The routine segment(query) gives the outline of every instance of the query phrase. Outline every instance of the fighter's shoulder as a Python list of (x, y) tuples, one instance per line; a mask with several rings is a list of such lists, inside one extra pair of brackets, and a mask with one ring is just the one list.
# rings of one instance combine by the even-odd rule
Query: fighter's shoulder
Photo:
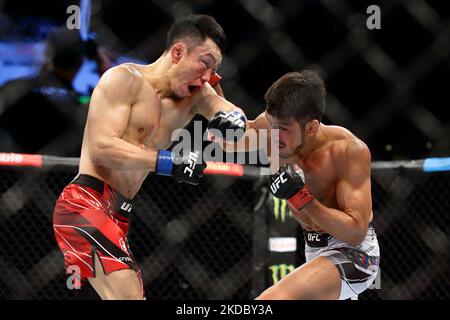
[(116, 93), (121, 94), (134, 95), (138, 93), (144, 83), (144, 79), (143, 75), (135, 65), (129, 63), (125, 63), (109, 69), (102, 76), (100, 80), (101, 85), (115, 91)]
[(370, 164), (371, 158), (371, 154), (369, 149), (367, 145), (360, 139), (348, 130), (342, 127), (334, 127), (337, 133), (337, 137), (332, 144), (331, 151), (334, 156), (335, 161), (339, 163), (348, 164), (358, 162), (362, 164)]

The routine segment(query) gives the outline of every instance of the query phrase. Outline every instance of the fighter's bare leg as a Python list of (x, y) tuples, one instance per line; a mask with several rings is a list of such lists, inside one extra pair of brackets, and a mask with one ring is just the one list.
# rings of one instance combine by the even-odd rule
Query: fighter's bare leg
[(103, 300), (140, 300), (144, 299), (139, 279), (136, 272), (132, 269), (117, 270), (108, 274), (104, 274), (98, 255), (95, 255), (95, 262), (96, 278), (88, 278), (88, 280), (92, 286)]
[(320, 256), (297, 268), (271, 287), (265, 290), (260, 296), (255, 299), (259, 300), (338, 300), (341, 288), (341, 277), (335, 265), (326, 257)]

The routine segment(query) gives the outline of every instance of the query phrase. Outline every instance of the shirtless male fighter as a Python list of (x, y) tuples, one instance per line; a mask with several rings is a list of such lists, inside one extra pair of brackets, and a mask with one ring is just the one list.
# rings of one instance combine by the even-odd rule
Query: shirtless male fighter
[[(224, 151), (249, 150), (253, 147), (246, 143), (246, 137), (252, 130), (271, 129), (278, 129), (278, 135), (265, 135), (271, 139), (276, 139), (279, 146), (280, 168), (271, 178), (270, 190), (274, 196), (287, 200), (293, 216), (302, 226), (305, 239), (305, 249), (306, 263), (296, 269), (270, 288), (266, 289), (257, 299), (347, 299), (357, 295), (367, 289), (375, 279), (379, 268), (380, 253), (376, 235), (372, 223), (371, 170), (371, 155), (367, 146), (347, 129), (339, 126), (324, 125), (321, 120), (325, 110), (325, 101), (326, 91), (323, 81), (315, 71), (305, 70), (301, 72), (292, 72), (283, 76), (274, 83), (265, 94), (266, 110), (253, 121), (248, 121), (248, 130), (239, 144), (223, 143)], [(217, 95), (209, 97), (216, 106), (229, 104)], [(271, 146), (270, 142), (262, 145)]]
[(137, 193), (150, 171), (160, 175), (174, 176), (178, 181), (197, 184), (206, 166), (198, 150), (179, 155), (166, 150), (171, 144), (171, 134), (175, 129), (182, 128), (191, 121), (195, 114), (201, 114), (210, 120), (208, 127), (224, 132), (228, 130), (245, 130), (246, 120), (241, 110), (230, 104), (220, 105), (221, 109), (203, 102), (208, 95), (216, 93), (208, 82), (217, 79), (216, 71), (221, 62), (226, 40), (222, 27), (212, 17), (204, 15), (192, 15), (174, 23), (168, 33), (166, 50), (157, 61), (149, 65), (123, 64), (109, 70), (103, 75), (93, 93), (84, 134), (78, 175), (62, 192), (55, 206), (53, 222), (56, 240), (64, 255), (66, 269), (75, 266), (80, 270), (81, 285), (90, 283), (102, 299), (143, 299), (144, 295), (141, 276), (127, 242), (128, 220), (132, 207), (131, 200)]

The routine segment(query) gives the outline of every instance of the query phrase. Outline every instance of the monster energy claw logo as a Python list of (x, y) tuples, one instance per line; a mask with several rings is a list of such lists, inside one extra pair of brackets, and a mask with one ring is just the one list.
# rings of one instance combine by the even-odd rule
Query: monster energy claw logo
[(275, 284), (281, 280), (284, 277), (295, 269), (295, 266), (293, 265), (281, 264), (277, 265), (273, 265), (269, 267), (269, 269), (272, 273), (272, 276), (273, 284)]
[[(272, 197), (273, 201), (273, 208), (275, 220), (281, 219), (281, 222), (285, 222), (286, 212), (287, 201), (283, 199), (275, 198), (277, 197)], [(290, 216), (291, 214), (289, 210)]]

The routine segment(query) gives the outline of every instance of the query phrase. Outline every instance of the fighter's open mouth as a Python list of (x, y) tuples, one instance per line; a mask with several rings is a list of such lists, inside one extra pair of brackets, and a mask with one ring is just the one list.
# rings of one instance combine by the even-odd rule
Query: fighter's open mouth
[(194, 85), (190, 85), (189, 84), (188, 89), (191, 94), (195, 92), (195, 90), (199, 88), (199, 87)]

